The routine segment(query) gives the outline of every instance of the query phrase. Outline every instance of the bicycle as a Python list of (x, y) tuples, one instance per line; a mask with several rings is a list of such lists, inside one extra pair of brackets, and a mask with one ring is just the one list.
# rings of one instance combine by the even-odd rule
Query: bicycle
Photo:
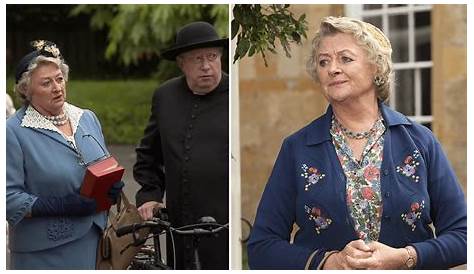
[[(128, 269), (133, 270), (165, 270), (176, 269), (176, 253), (174, 241), (174, 234), (184, 236), (192, 236), (193, 261), (192, 263), (193, 269), (201, 270), (201, 263), (199, 257), (199, 242), (201, 237), (206, 236), (217, 236), (219, 232), (228, 228), (228, 224), (218, 224), (214, 218), (208, 216), (200, 218), (197, 223), (176, 228), (172, 227), (170, 222), (167, 221), (166, 213), (162, 209), (158, 217), (153, 217), (152, 220), (120, 227), (116, 232), (117, 236), (120, 237), (124, 235), (133, 233), (133, 246), (139, 246), (143, 244), (151, 238), (153, 243), (144, 245), (133, 259)], [(173, 253), (173, 267), (163, 262), (161, 256), (159, 236), (168, 232), (170, 236)], [(135, 235), (138, 235), (137, 231), (145, 228), (150, 228), (150, 232), (148, 236), (140, 239)]]

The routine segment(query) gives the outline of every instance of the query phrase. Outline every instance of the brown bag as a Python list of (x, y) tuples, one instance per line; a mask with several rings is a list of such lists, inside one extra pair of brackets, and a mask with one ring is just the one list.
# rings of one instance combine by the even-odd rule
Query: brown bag
[[(133, 258), (137, 253), (141, 247), (141, 246), (136, 247), (132, 245), (133, 241), (133, 234), (127, 234), (121, 237), (117, 237), (116, 232), (117, 229), (123, 226), (143, 222), (143, 220), (139, 214), (136, 206), (129, 202), (125, 194), (121, 192), (116, 205), (117, 210), (117, 214), (109, 214), (109, 223), (100, 241), (98, 249), (96, 268), (103, 270), (113, 270), (126, 269), (130, 264)], [(149, 229), (143, 228), (138, 231), (137, 235), (140, 239), (144, 239), (149, 233)]]

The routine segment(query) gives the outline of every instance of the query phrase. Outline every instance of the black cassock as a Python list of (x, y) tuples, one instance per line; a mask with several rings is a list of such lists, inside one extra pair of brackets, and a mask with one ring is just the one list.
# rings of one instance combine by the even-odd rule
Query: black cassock
[[(221, 81), (216, 89), (206, 95), (194, 95), (189, 88), (183, 75), (167, 81), (156, 90), (153, 96), (151, 115), (142, 140), (136, 149), (137, 161), (134, 167), (134, 178), (142, 187), (136, 195), (137, 207), (148, 201), (161, 201), (166, 190), (166, 205), (171, 223), (175, 227), (196, 223), (201, 216), (212, 216), (221, 224), (228, 223), (229, 199), (229, 122), (228, 118), (229, 86), (228, 74), (223, 73)], [(217, 238), (202, 238), (199, 245), (199, 254), (203, 269), (228, 269), (228, 249), (228, 231), (224, 230)], [(177, 269), (188, 269), (193, 258), (191, 237), (175, 236)], [(171, 242), (167, 239), (168, 263), (172, 263)]]

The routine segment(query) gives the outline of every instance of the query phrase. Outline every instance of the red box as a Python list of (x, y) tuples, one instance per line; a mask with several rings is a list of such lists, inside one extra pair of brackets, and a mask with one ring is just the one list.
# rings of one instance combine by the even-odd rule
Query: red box
[(84, 196), (95, 199), (97, 204), (97, 212), (108, 210), (112, 205), (107, 193), (113, 184), (121, 180), (125, 170), (119, 164), (114, 157), (111, 156), (107, 158), (91, 165), (87, 168), (81, 188), (80, 193)]

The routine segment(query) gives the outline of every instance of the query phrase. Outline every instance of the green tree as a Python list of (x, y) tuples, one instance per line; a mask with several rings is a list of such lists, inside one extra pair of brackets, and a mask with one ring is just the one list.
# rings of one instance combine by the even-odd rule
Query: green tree
[[(93, 15), (90, 23), (93, 29), (108, 29), (108, 44), (105, 53), (107, 59), (117, 58), (120, 63), (125, 65), (136, 64), (142, 60), (149, 59), (155, 56), (159, 56), (160, 52), (173, 44), (176, 32), (181, 26), (194, 21), (205, 21), (213, 23), (221, 37), (228, 37), (228, 5), (211, 5), (207, 4), (187, 5), (168, 5), (123, 4), (119, 5), (78, 5), (72, 12), (73, 16), (84, 13)], [(174, 62), (160, 61), (157, 70), (157, 78), (166, 79), (177, 74), (178, 70)]]
[(238, 60), (246, 56), (250, 57), (257, 53), (261, 54), (267, 67), (267, 62), (265, 53), (267, 50), (273, 53), (276, 53), (275, 47), (276, 39), (278, 39), (287, 57), (291, 57), (290, 50), (290, 43), (294, 43), (301, 44), (301, 37), (306, 38), (307, 22), (304, 14), (297, 19), (294, 18), (294, 14), (288, 9), (290, 5), (273, 4), (271, 5), (262, 5), (258, 4), (252, 5), (244, 4), (246, 5), (235, 5), (233, 9), (233, 14), (234, 18), (231, 23), (231, 36), (233, 40), (237, 36), (237, 45), (233, 60), (234, 64)]

